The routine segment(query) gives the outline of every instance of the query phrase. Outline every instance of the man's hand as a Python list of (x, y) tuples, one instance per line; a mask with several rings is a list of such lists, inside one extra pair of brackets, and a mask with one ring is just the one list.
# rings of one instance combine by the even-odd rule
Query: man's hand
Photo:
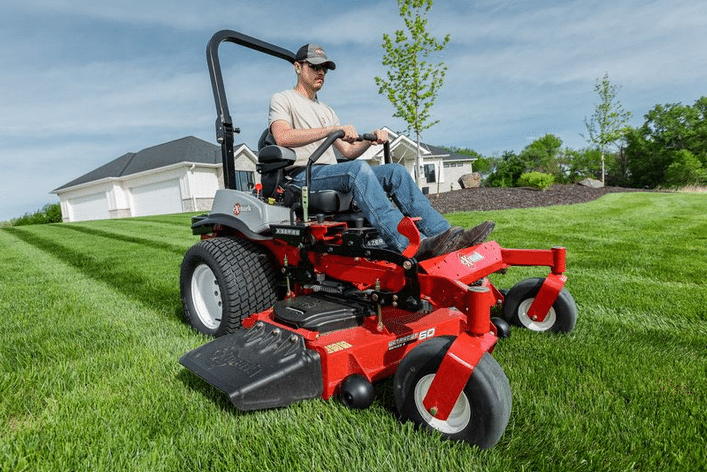
[(375, 136), (376, 134), (377, 141), (376, 139), (376, 144), (383, 144), (388, 141), (388, 134), (387, 130), (383, 129), (379, 129), (374, 131)]
[(339, 129), (345, 133), (344, 137), (340, 138), (344, 141), (351, 143), (355, 142), (359, 137), (358, 133), (356, 129), (353, 125), (342, 125)]

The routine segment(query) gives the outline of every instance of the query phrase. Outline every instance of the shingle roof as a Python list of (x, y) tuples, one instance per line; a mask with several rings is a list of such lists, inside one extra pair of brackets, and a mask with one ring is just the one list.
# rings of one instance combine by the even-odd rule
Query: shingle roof
[(421, 146), (425, 147), (429, 150), (432, 155), (443, 156), (443, 161), (463, 161), (476, 160), (476, 158), (466, 155), (455, 153), (451, 151), (435, 146), (422, 143), (421, 142)]
[(188, 136), (177, 140), (147, 148), (135, 153), (129, 152), (108, 163), (89, 172), (54, 190), (54, 192), (79, 185), (111, 177), (120, 177), (160, 168), (183, 162), (190, 162), (210, 164), (221, 164), (220, 147), (192, 136)]

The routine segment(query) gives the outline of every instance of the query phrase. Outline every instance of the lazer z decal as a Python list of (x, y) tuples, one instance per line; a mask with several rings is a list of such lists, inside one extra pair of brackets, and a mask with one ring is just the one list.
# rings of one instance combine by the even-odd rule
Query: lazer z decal
[(430, 328), (430, 329), (398, 338), (388, 343), (388, 350), (393, 350), (403, 346), (414, 342), (417, 340), (423, 341), (424, 340), (433, 337), (435, 333), (435, 328)]

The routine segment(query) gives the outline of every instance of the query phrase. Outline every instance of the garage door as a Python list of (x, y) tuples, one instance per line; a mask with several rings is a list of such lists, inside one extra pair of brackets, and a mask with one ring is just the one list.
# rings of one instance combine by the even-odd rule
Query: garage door
[(98, 193), (71, 199), (67, 202), (70, 208), (70, 221), (81, 221), (103, 219), (109, 219), (109, 210), (106, 192)]
[(131, 188), (131, 192), (133, 203), (133, 216), (143, 216), (161, 214), (179, 213), (182, 212), (182, 199), (178, 179)]

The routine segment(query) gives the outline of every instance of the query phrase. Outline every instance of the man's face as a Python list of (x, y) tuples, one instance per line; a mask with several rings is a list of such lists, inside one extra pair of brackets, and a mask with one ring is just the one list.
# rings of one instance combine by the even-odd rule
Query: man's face
[(301, 63), (300, 81), (309, 88), (315, 91), (319, 91), (323, 86), (328, 68), (320, 65), (313, 65), (306, 61)]

